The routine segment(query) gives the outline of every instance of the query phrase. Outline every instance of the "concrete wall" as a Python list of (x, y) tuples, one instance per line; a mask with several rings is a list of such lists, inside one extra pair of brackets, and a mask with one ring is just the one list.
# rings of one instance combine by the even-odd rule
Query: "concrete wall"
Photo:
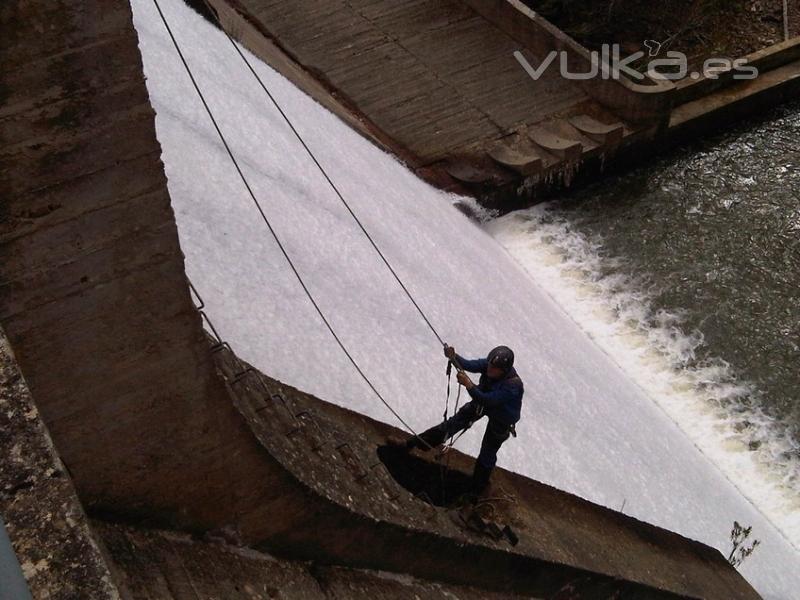
[[(800, 60), (800, 36), (762, 49), (742, 57), (747, 64), (758, 69), (761, 76), (771, 71), (793, 62)], [(734, 68), (716, 74), (715, 78), (702, 77), (695, 79), (688, 77), (678, 82), (675, 104), (678, 105), (700, 99), (737, 82), (733, 77), (737, 72)]]
[(97, 509), (203, 523), (231, 494), (229, 454), (258, 459), (258, 450), (248, 437), (224, 437), (219, 431), (236, 432), (237, 418), (212, 367), (200, 320), (191, 301), (162, 163), (130, 8), (117, 0), (5, 2), (0, 9), (0, 173), (0, 317), (37, 404), (84, 502)]
[(230, 545), (221, 540), (198, 540), (172, 532), (143, 530), (96, 521), (93, 526), (105, 543), (117, 571), (123, 593), (132, 600), (178, 600), (202, 598), (218, 598), (226, 600), (264, 600), (275, 598), (286, 600), (377, 600), (419, 598), (430, 600), (510, 600), (524, 596), (488, 592), (481, 589), (452, 585), (378, 572), (334, 567), (282, 560), (266, 554)]

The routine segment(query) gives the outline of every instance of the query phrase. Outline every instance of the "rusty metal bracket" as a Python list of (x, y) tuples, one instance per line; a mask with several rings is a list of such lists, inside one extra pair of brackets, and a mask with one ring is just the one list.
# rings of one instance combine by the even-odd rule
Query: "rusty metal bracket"
[[(302, 411), (294, 415), (300, 424), (301, 429), (304, 436), (309, 442), (312, 451), (316, 452), (322, 449), (324, 442), (324, 433), (313, 415), (308, 411)], [(307, 423), (311, 423), (315, 432), (312, 431), (312, 428), (307, 425)]]
[(349, 469), (357, 481), (362, 480), (366, 477), (367, 472), (364, 468), (361, 460), (356, 453), (348, 443), (346, 442), (340, 444), (335, 448), (343, 458)]
[(231, 380), (231, 385), (235, 384), (239, 382), (245, 378), (248, 374), (256, 370), (252, 367), (249, 366), (235, 374)]

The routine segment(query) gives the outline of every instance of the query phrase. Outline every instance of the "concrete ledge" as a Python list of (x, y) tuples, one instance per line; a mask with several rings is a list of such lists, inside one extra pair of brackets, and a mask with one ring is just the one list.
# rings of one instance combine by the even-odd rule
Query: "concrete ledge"
[(233, 545), (220, 538), (199, 539), (175, 532), (143, 529), (94, 520), (93, 527), (108, 548), (111, 561), (120, 575), (121, 588), (128, 597), (164, 600), (183, 600), (187, 598), (216, 598), (226, 600), (251, 600), (273, 598), (288, 600), (383, 600), (413, 598), (432, 600), (509, 600), (524, 598), (516, 595), (489, 592), (482, 589), (451, 585), (381, 572), (327, 566), (305, 562), (283, 560), (268, 554)]
[(739, 82), (677, 107), (672, 114), (669, 127), (665, 134), (665, 141), (670, 144), (675, 144), (692, 138), (731, 122), (752, 114), (760, 108), (769, 107), (797, 97), (800, 92), (800, 60), (763, 73), (755, 80)]
[[(213, 354), (244, 419), (265, 450), (274, 480), (246, 480), (255, 489), (271, 488), (270, 497), (253, 504), (249, 512), (240, 505), (235, 526), (244, 543), (296, 559), (413, 574), (422, 578), (468, 585), (501, 592), (551, 596), (570, 586), (590, 598), (618, 593), (627, 598), (698, 598), (726, 600), (759, 598), (742, 577), (714, 549), (515, 474), (499, 469), (492, 484), (517, 501), (502, 514), (520, 535), (517, 546), (457, 527), (445, 511), (420, 498), (435, 496), (435, 490), (403, 488), (381, 468), (381, 461), (393, 471), (398, 466), (381, 459), (381, 448), (387, 437), (401, 435), (395, 428), (311, 396), (265, 376), (241, 362), (223, 346)], [(473, 460), (455, 451), (450, 459), (456, 480), (470, 469)], [(411, 470), (419, 473), (428, 471), (423, 457), (409, 457)], [(485, 564), (482, 570), (464, 569), (464, 564)], [(439, 466), (429, 465), (437, 476)]]
[[(759, 69), (760, 77), (768, 72), (800, 59), (800, 36), (781, 43), (773, 45), (740, 58), (748, 64)], [(675, 99), (675, 106), (699, 99), (727, 86), (747, 83), (746, 81), (733, 79), (736, 70), (728, 70), (719, 73), (717, 78), (702, 77), (696, 80), (686, 78), (676, 83), (677, 93)]]

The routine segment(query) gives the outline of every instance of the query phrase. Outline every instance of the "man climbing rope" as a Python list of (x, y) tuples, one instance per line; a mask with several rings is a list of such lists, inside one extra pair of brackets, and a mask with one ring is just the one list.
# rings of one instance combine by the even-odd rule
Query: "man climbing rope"
[[(497, 452), (513, 432), (516, 436), (514, 428), (520, 418), (522, 397), (524, 392), (523, 384), (514, 367), (514, 352), (506, 346), (495, 347), (485, 359), (468, 360), (458, 355), (453, 347), (445, 345), (444, 354), (458, 369), (457, 381), (467, 389), (472, 399), (447, 420), (406, 441), (405, 446), (406, 450), (419, 449), (425, 451), (435, 448), (459, 432), (467, 430), (478, 420), (485, 416), (489, 418), (472, 476), (472, 491), (478, 495), (486, 488), (497, 459)], [(481, 373), (477, 386), (465, 372)]]

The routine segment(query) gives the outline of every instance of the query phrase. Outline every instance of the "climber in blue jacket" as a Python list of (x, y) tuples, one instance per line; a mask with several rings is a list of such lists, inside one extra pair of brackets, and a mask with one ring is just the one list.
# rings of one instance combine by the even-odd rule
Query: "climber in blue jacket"
[[(523, 384), (514, 367), (514, 352), (506, 346), (499, 346), (493, 349), (485, 359), (468, 360), (458, 355), (452, 347), (445, 345), (444, 354), (459, 370), (457, 377), (459, 383), (465, 387), (471, 398), (456, 414), (445, 421), (408, 440), (405, 445), (408, 450), (419, 449), (426, 451), (435, 448), (457, 433), (467, 429), (484, 416), (488, 416), (488, 423), (472, 476), (472, 488), (475, 493), (481, 493), (487, 486), (493, 469), (496, 463), (498, 450), (514, 431), (515, 424), (519, 421), (524, 390)], [(479, 381), (476, 385), (465, 372), (480, 373)]]

